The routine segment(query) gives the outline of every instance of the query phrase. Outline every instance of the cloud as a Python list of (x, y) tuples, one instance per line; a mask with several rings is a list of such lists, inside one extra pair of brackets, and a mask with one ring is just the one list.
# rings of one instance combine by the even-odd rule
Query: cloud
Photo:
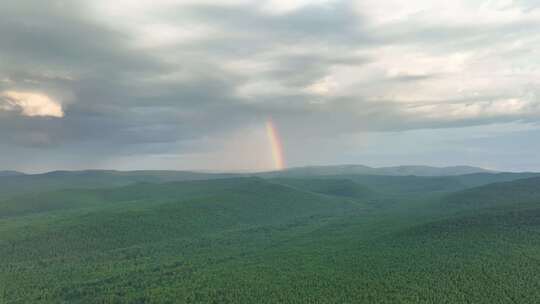
[(47, 117), (55, 117), (60, 118), (64, 116), (64, 112), (60, 103), (43, 94), (26, 92), (12, 91), (6, 91), (1, 93), (1, 97), (0, 110), (9, 111), (19, 111), (21, 115), (32, 117), (38, 116)]
[(428, 105), (414, 106), (409, 109), (413, 113), (431, 119), (442, 121), (447, 120), (447, 121), (458, 120), (480, 119), (488, 117), (516, 117), (523, 118), (529, 116), (540, 116), (540, 104), (516, 98), (502, 99), (490, 101), (467, 103), (452, 103), (432, 104)]
[[(29, 0), (24, 2), (6, 1), (0, 3), (0, 56), (5, 59), (0, 62), (0, 135), (6, 151), (22, 149), (54, 150), (59, 158), (77, 155), (94, 165), (98, 160), (129, 156), (129, 160), (142, 159), (149, 155), (178, 155), (179, 167), (187, 166), (188, 161), (183, 155), (203, 166), (203, 155), (235, 154), (219, 138), (234, 138), (236, 142), (271, 115), (279, 127), (285, 140), (298, 155), (318, 150), (305, 148), (307, 142), (322, 146), (331, 138), (367, 133), (402, 132), (428, 129), (437, 130), (509, 123), (539, 124), (540, 58), (540, 12), (535, 1), (412, 1), (259, 1), (240, 0), (222, 1), (167, 0), (159, 1), (48, 1)], [(325, 158), (340, 157), (339, 151), (326, 154)], [(63, 117), (59, 119), (36, 119), (40, 117)]]
[(305, 89), (310, 93), (316, 94), (319, 95), (328, 95), (332, 93), (337, 89), (338, 84), (333, 80), (332, 76), (327, 76), (325, 77), (319, 81), (312, 84)]

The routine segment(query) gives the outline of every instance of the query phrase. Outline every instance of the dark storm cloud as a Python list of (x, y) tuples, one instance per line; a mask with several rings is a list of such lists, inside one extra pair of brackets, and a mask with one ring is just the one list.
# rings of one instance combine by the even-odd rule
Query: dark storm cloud
[(0, 54), (9, 61), (2, 63), (2, 76), (9, 80), (1, 84), (2, 89), (52, 92), (58, 90), (75, 97), (65, 104), (67, 116), (62, 119), (13, 117), (5, 113), (1, 122), (2, 138), (15, 144), (36, 146), (57, 145), (80, 141), (94, 140), (106, 145), (124, 144), (144, 142), (170, 142), (193, 136), (198, 132), (203, 134), (209, 131), (208, 121), (216, 121), (215, 116), (228, 115), (227, 110), (215, 115), (201, 114), (214, 111), (218, 112), (227, 104), (234, 108), (234, 101), (227, 96), (233, 86), (228, 78), (222, 79), (208, 75), (200, 75), (186, 83), (153, 82), (145, 79), (169, 73), (173, 67), (164, 64), (161, 60), (145, 52), (134, 50), (128, 46), (129, 35), (96, 23), (84, 15), (84, 5), (45, 5), (39, 1), (22, 5), (10, 2), (2, 4), (0, 29), (3, 42)]
[[(240, 79), (214, 66), (201, 67), (181, 62), (176, 66), (165, 65), (161, 60), (147, 53), (128, 48), (129, 35), (96, 23), (84, 15), (84, 6), (80, 4), (46, 6), (37, 2), (21, 6), (9, 2), (2, 10), (2, 35), (7, 44), (0, 51), (11, 63), (3, 69), (11, 82), (2, 86), (6, 89), (18, 89), (41, 90), (47, 92), (64, 89), (75, 97), (73, 102), (66, 104), (66, 118), (59, 120), (44, 119), (40, 121), (23, 118), (12, 118), (2, 123), (13, 126), (13, 121), (25, 120), (24, 127), (6, 128), (12, 135), (4, 138), (29, 138), (13, 142), (34, 145), (58, 145), (64, 142), (95, 140), (117, 144), (170, 141), (180, 140), (238, 126), (266, 111), (265, 106), (247, 105), (232, 93)], [(191, 10), (212, 19), (214, 14), (224, 14), (222, 19), (239, 20), (240, 24), (229, 24), (233, 26), (254, 26), (260, 30), (267, 28), (268, 32), (278, 36), (287, 33), (287, 29), (296, 28), (294, 37), (302, 37), (312, 31), (312, 27), (324, 27), (327, 35), (337, 32), (327, 27), (341, 30), (351, 27), (351, 21), (343, 7), (337, 12), (310, 8), (286, 17), (269, 17), (246, 10), (231, 10), (227, 12), (222, 8), (198, 7)], [(272, 72), (272, 77), (289, 75), (290, 81), (298, 85), (308, 83), (314, 79), (323, 76), (329, 64), (341, 64), (358, 62), (357, 58), (332, 58), (291, 56), (282, 61), (282, 68)], [(173, 70), (186, 68), (192, 79), (183, 82), (165, 81), (152, 81), (151, 78), (165, 75)], [(27, 135), (37, 128), (41, 129), (39, 140)], [(312, 66), (311, 77), (297, 71), (305, 71), (308, 66)], [(301, 99), (306, 97), (294, 95), (293, 99)], [(344, 38), (348, 33), (340, 33)]]

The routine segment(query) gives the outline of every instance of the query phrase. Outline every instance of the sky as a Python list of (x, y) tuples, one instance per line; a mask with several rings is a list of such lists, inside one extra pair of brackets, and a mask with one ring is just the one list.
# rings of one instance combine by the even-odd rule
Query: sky
[(471, 165), (497, 170), (520, 171), (540, 171), (540, 6), (538, 0), (349, 0), (254, 0), (154, 0), (80, 1), (0, 0), (0, 168), (34, 172), (62, 169), (154, 169), (232, 171), (256, 171), (308, 165), (351, 164), (382, 166), (419, 164), (436, 166)]

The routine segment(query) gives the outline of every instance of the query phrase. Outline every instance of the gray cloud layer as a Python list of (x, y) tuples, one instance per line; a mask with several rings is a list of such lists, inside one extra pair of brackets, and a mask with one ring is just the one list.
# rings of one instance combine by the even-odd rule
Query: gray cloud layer
[[(64, 117), (24, 116), (25, 107), (36, 106), (37, 100), (20, 101), (16, 108), (6, 106), (8, 100), (0, 98), (0, 166), (18, 168), (114, 166), (114, 160), (126, 158), (155, 166), (181, 168), (211, 168), (217, 162), (201, 156), (191, 160), (155, 162), (148, 156), (163, 155), (206, 155), (223, 148), (225, 139), (262, 127), (270, 116), (280, 128), (292, 163), (356, 161), (363, 162), (361, 158), (348, 158), (340, 154), (345, 144), (333, 141), (343, 136), (361, 141), (363, 134), (381, 134), (416, 130), (458, 128), (498, 124), (522, 124), (534, 129), (540, 120), (540, 53), (540, 13), (534, 1), (517, 1), (507, 5), (490, 7), (488, 1), (460, 1), (446, 9), (454, 14), (444, 15), (438, 4), (415, 0), (407, 7), (393, 6), (394, 1), (328, 1), (282, 9), (285, 2), (277, 1), (230, 4), (202, 4), (197, 2), (169, 1), (159, 4), (142, 1), (140, 8), (130, 7), (130, 2), (47, 1), (24, 0), (0, 2), (0, 92), (29, 92), (44, 95), (62, 105)], [(322, 156), (308, 153), (329, 141), (337, 147)], [(391, 162), (391, 157), (372, 161), (383, 163)]]

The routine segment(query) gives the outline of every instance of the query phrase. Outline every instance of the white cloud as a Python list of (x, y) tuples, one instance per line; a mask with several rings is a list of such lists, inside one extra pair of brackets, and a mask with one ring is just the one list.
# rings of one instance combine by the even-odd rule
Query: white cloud
[(136, 42), (133, 44), (138, 47), (147, 47), (152, 48), (165, 47), (177, 44), (192, 42), (198, 39), (207, 38), (212, 34), (213, 30), (206, 26), (197, 24), (195, 25), (189, 25), (181, 26), (164, 23), (150, 23), (141, 25), (137, 28), (134, 28), (138, 31), (136, 34)]
[(258, 81), (251, 81), (247, 83), (236, 88), (236, 94), (240, 97), (252, 101), (258, 97), (265, 96), (284, 96), (292, 94), (299, 93), (294, 88), (290, 88), (285, 86), (278, 81), (262, 80)]
[(18, 91), (6, 91), (1, 94), (0, 105), (0, 111), (19, 111), (21, 115), (32, 117), (44, 116), (53, 117), (63, 117), (64, 113), (62, 106), (59, 102), (44, 94)]
[(540, 104), (517, 98), (510, 98), (497, 100), (472, 103), (440, 104), (423, 105), (410, 108), (407, 112), (427, 118), (441, 120), (453, 120), (472, 119), (490, 117), (497, 117), (539, 114), (540, 112)]
[(333, 77), (333, 76), (329, 75), (307, 87), (306, 90), (309, 93), (319, 95), (329, 95), (335, 92), (339, 85)]
[(269, 0), (264, 2), (262, 9), (267, 12), (274, 14), (281, 14), (288, 13), (301, 8), (307, 5), (323, 5), (334, 1), (332, 0)]
[(359, 0), (355, 2), (355, 7), (358, 13), (368, 18), (373, 25), (380, 25), (404, 22), (408, 23), (437, 24), (443, 24), (449, 26), (462, 24), (495, 24), (508, 23), (526, 20), (533, 20), (539, 16), (540, 12), (533, 10), (524, 10), (522, 6), (511, 0), (493, 0), (483, 1), (457, 0), (453, 1), (435, 0), (418, 0), (412, 1), (390, 0), (381, 1), (379, 0)]

